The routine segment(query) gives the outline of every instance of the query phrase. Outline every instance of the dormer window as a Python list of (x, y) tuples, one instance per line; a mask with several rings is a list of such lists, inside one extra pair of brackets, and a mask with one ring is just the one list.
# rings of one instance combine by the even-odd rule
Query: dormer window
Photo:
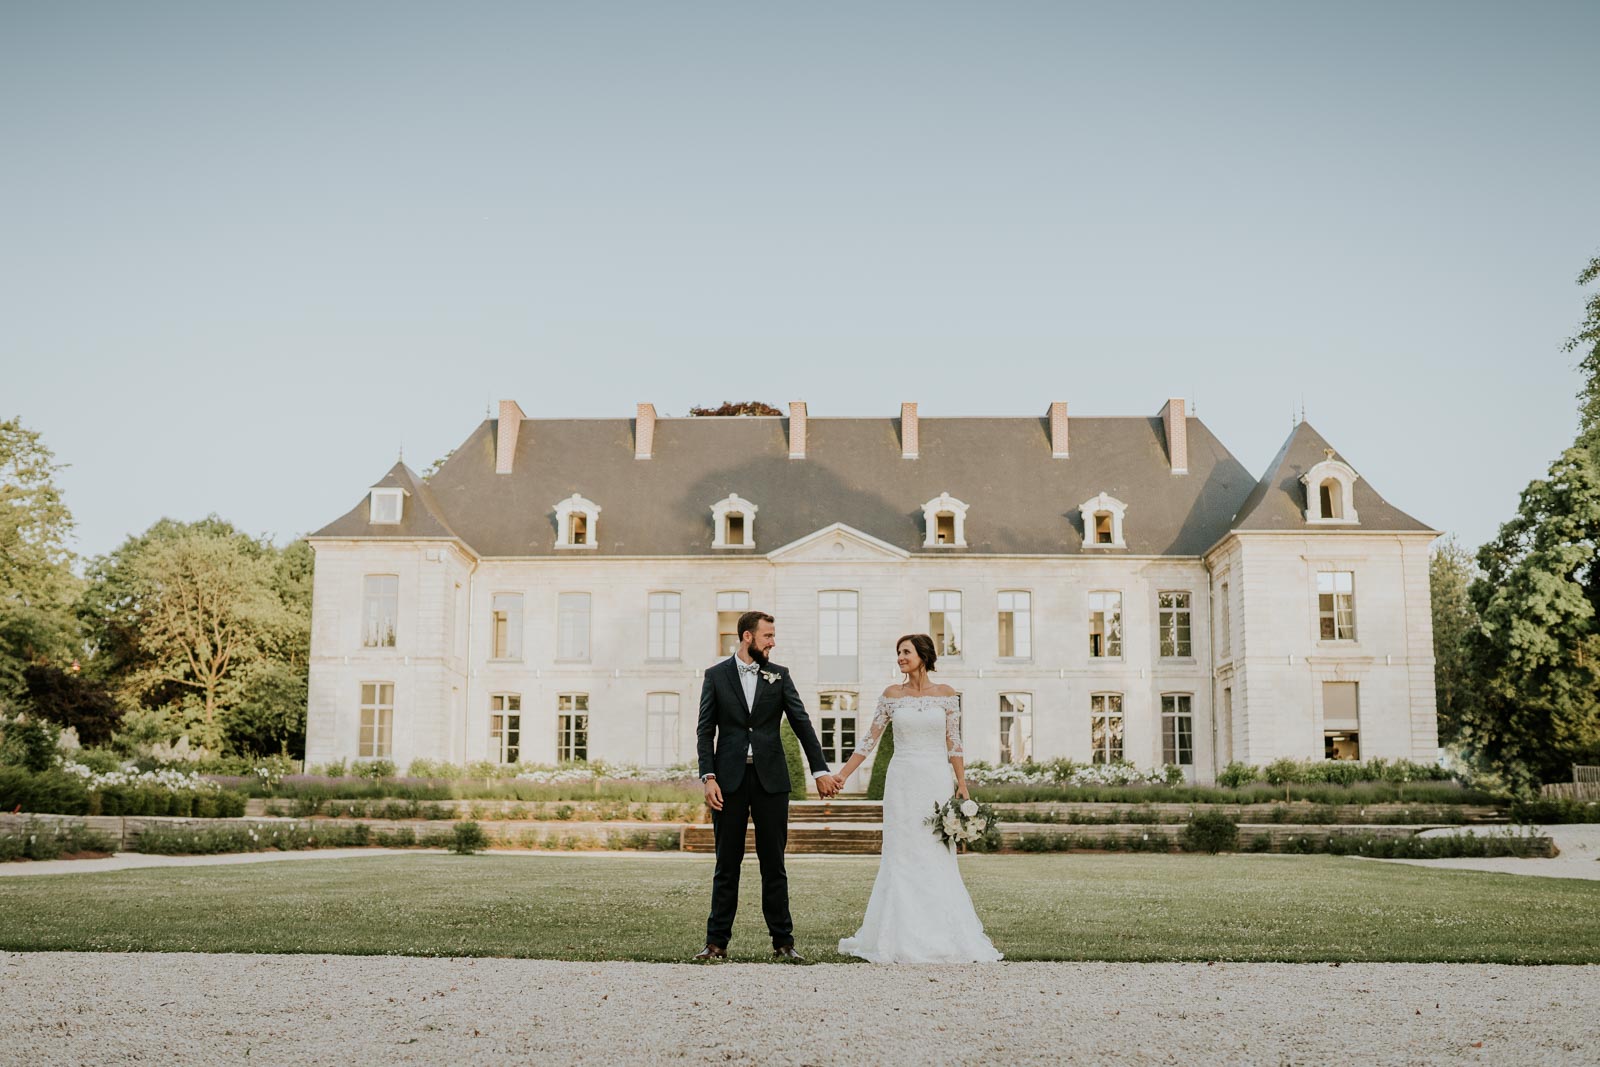
[(558, 528), (556, 549), (594, 549), (597, 543), (597, 520), (601, 507), (575, 493), (556, 505)]
[(397, 488), (375, 488), (371, 490), (369, 506), (369, 523), (374, 524), (399, 524), (402, 518), (404, 490)]
[(925, 548), (937, 548), (966, 547), (964, 531), (964, 521), (968, 505), (945, 492), (938, 497), (926, 503), (923, 507), (925, 522)]
[(1355, 524), (1358, 520), (1353, 501), (1353, 487), (1359, 476), (1347, 465), (1332, 458), (1332, 449), (1325, 450), (1325, 459), (1311, 468), (1300, 480), (1306, 487), (1307, 505), (1305, 511), (1306, 522), (1314, 524)]
[(750, 549), (754, 547), (753, 521), (758, 507), (734, 493), (712, 506), (714, 535), (713, 548), (726, 549)]
[(1085, 534), (1084, 547), (1091, 549), (1125, 549), (1124, 520), (1127, 505), (1103, 492), (1096, 497), (1079, 505)]

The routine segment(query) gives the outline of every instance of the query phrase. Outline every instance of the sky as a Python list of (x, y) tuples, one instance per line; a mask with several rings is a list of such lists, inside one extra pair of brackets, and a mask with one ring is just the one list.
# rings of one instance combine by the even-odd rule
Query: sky
[(370, 3), (0, 3), (0, 417), (19, 416), (55, 451), (81, 554), (103, 554), (160, 518), (222, 517), (283, 544), (344, 514), (401, 454), (418, 471), (469, 436), (490, 403), (509, 397), (533, 417), (630, 417), (641, 400), (672, 416), (724, 400), (807, 401), (812, 415), (895, 415), (911, 399), (925, 415), (1041, 415), (1050, 400), (1068, 400), (1073, 415), (1154, 415), (1168, 396), (1182, 396), (1250, 471), (1263, 472), (1300, 410), (1381, 495), (1470, 547), (1489, 539), (1574, 435), (1579, 374), (1561, 343), (1578, 330), (1587, 296), (1575, 276), (1600, 249), (1600, 133), (1594, 115), (1600, 4), (1588, 3)]

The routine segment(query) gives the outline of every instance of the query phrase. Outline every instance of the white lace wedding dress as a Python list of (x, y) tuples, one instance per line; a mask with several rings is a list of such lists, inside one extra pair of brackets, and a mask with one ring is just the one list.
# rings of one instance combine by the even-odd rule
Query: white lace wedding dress
[(954, 696), (884, 698), (879, 704), (861, 754), (871, 754), (889, 722), (894, 724), (894, 748), (885, 783), (882, 845), (880, 865), (860, 931), (838, 943), (840, 952), (876, 963), (994, 962), (1003, 958), (984, 933), (960, 874), (954, 845), (942, 844), (926, 821), (936, 806), (951, 798), (955, 784), (948, 757), (962, 755), (959, 698)]

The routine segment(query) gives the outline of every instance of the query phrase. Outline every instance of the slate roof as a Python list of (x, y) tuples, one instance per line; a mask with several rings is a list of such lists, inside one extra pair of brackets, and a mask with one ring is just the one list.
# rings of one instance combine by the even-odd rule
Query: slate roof
[(1301, 421), (1291, 433), (1261, 479), (1241, 506), (1230, 528), (1241, 531), (1303, 531), (1321, 534), (1352, 530), (1401, 531), (1431, 531), (1430, 527), (1391, 505), (1362, 477), (1355, 482), (1353, 493), (1357, 524), (1324, 525), (1308, 523), (1305, 518), (1306, 488), (1299, 479), (1332, 451), (1332, 458), (1355, 468), (1307, 422)]
[[(1188, 474), (1171, 474), (1160, 417), (1072, 417), (1069, 459), (1052, 459), (1046, 418), (920, 418), (918, 459), (902, 459), (899, 418), (808, 418), (806, 459), (789, 460), (787, 417), (658, 418), (652, 459), (635, 460), (633, 419), (524, 419), (519, 429), (512, 474), (495, 474), (496, 420), (485, 420), (426, 483), (400, 463), (378, 484), (398, 484), (409, 491), (401, 525), (372, 526), (365, 497), (350, 511), (311, 536), (327, 538), (457, 537), (481, 557), (557, 556), (555, 504), (577, 493), (598, 505), (597, 547), (584, 556), (750, 556), (751, 550), (712, 549), (712, 505), (734, 492), (756, 505), (754, 553), (766, 553), (839, 521), (910, 552), (923, 552), (923, 504), (945, 491), (967, 504), (964, 549), (939, 549), (940, 554), (1081, 554), (1084, 546), (1079, 505), (1103, 491), (1125, 503), (1127, 553), (1199, 556), (1230, 531), (1242, 522), (1304, 507), (1273, 496), (1304, 489), (1257, 482), (1198, 418), (1187, 418)], [(1366, 529), (1393, 514), (1413, 529), (1427, 528), (1383, 503), (1358, 481), (1356, 507)], [(1300, 456), (1293, 435), (1268, 476)]]

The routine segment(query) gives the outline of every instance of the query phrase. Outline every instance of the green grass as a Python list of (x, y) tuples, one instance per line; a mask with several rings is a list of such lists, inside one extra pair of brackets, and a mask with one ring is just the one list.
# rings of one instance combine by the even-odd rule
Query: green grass
[[(0, 881), (0, 949), (511, 956), (568, 959), (684, 960), (699, 948), (709, 899), (710, 857), (674, 855), (638, 857), (416, 855), (13, 878)], [(1045, 856), (966, 856), (961, 865), (979, 912), (997, 946), (1012, 960), (1474, 961), (1516, 963), (1600, 963), (1600, 883), (1423, 868), (1334, 857), (1091, 855)], [(837, 961), (836, 940), (855, 931), (870, 892), (876, 857), (791, 857), (791, 895), (799, 948), (814, 961)], [(756, 864), (747, 860), (732, 956), (763, 959), (769, 950), (760, 915)]]

